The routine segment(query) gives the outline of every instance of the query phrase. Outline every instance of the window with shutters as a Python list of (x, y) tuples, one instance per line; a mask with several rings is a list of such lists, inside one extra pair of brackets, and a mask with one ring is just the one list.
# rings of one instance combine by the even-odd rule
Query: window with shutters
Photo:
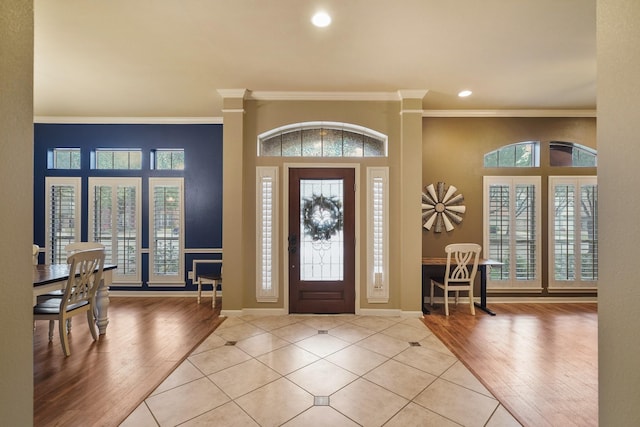
[(256, 259), (256, 297), (258, 302), (274, 302), (278, 300), (278, 271), (277, 256), (278, 252), (277, 223), (277, 197), (278, 167), (258, 167), (256, 171)]
[(45, 196), (46, 222), (45, 226), (47, 242), (47, 251), (45, 259), (47, 264), (66, 264), (67, 256), (65, 249), (66, 245), (80, 240), (80, 234), (81, 218), (80, 214), (81, 202), (81, 178), (46, 177), (45, 182)]
[(549, 285), (550, 290), (559, 290), (593, 288), (597, 288), (598, 270), (598, 219), (597, 196), (597, 178), (592, 176), (550, 176), (549, 181), (549, 227), (550, 235), (549, 266), (550, 270)]
[(120, 286), (125, 285), (141, 285), (141, 263), (140, 259), (141, 239), (141, 178), (89, 178), (88, 240), (105, 244), (106, 259), (104, 262), (117, 265), (113, 278), (114, 283)]
[(483, 181), (484, 191), (484, 247), (485, 257), (502, 262), (501, 266), (492, 267), (487, 282), (487, 288), (512, 290), (523, 289), (541, 289), (540, 235), (541, 197), (541, 177), (517, 177), (485, 176)]
[(368, 229), (367, 236), (368, 240), (367, 251), (367, 298), (369, 303), (387, 303), (389, 299), (389, 212), (389, 185), (388, 180), (389, 170), (387, 166), (377, 168), (367, 168), (367, 225)]
[(151, 240), (149, 247), (150, 259), (149, 285), (165, 285), (172, 286), (185, 284), (184, 279), (184, 185), (183, 178), (149, 178), (149, 232)]

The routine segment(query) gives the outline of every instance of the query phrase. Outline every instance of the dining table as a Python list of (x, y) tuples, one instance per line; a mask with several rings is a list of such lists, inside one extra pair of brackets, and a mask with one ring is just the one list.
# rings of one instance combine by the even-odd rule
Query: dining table
[[(33, 266), (33, 305), (36, 305), (38, 296), (44, 295), (56, 290), (64, 289), (69, 277), (69, 264), (39, 264)], [(117, 265), (108, 264), (104, 265), (102, 279), (96, 292), (96, 324), (99, 330), (99, 334), (105, 334), (109, 321), (108, 317), (109, 295), (109, 287), (112, 283), (113, 277), (113, 272), (117, 267)]]
[[(483, 311), (493, 316), (497, 314), (487, 307), (487, 269), (493, 266), (498, 266), (503, 264), (495, 260), (480, 258), (478, 262), (478, 271), (480, 274), (480, 302), (474, 302), (474, 305)], [(437, 267), (440, 271), (445, 268), (447, 263), (447, 257), (423, 257), (422, 260), (423, 271), (422, 288), (423, 289), (422, 296), (423, 300), (422, 305), (422, 310), (424, 314), (429, 314), (430, 310), (425, 307), (425, 286), (429, 286), (429, 281), (428, 272), (429, 268), (433, 269)], [(455, 262), (453, 258), (451, 262)]]

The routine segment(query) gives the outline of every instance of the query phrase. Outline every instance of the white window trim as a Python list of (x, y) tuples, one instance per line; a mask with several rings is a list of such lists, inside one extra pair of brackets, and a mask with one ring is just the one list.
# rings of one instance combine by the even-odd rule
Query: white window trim
[[(489, 241), (490, 237), (489, 228), (489, 189), (491, 185), (507, 185), (510, 189), (510, 199), (515, 201), (515, 187), (520, 184), (525, 185), (535, 185), (535, 238), (536, 244), (535, 255), (537, 260), (535, 270), (535, 279), (526, 281), (520, 280), (516, 280), (515, 269), (516, 265), (515, 261), (511, 263), (510, 281), (492, 281), (487, 276), (487, 291), (492, 292), (537, 291), (542, 290), (542, 280), (541, 276), (542, 266), (541, 245), (542, 247), (541, 234), (541, 176), (483, 176), (483, 250), (485, 259), (489, 257)], [(513, 239), (515, 239), (515, 234), (511, 232), (511, 249), (515, 246)], [(510, 215), (510, 229), (514, 228), (512, 224), (513, 216)]]
[[(388, 303), (389, 299), (389, 167), (369, 167), (367, 171), (367, 288), (367, 299), (369, 303)], [(376, 186), (380, 193), (381, 200), (376, 204)], [(383, 272), (376, 272), (376, 264), (380, 265)], [(378, 246), (376, 243), (376, 239), (382, 239)]]
[[(149, 259), (148, 264), (149, 276), (148, 285), (151, 287), (186, 286), (184, 260), (184, 209), (185, 203), (184, 178), (167, 178), (153, 177), (149, 179), (148, 189), (149, 215), (149, 229), (148, 234), (149, 242), (148, 246), (149, 250)], [(154, 207), (153, 190), (155, 186), (175, 186), (179, 187), (181, 196), (180, 213), (180, 229), (178, 237), (180, 242), (179, 246), (178, 273), (174, 276), (155, 275), (153, 272), (154, 246), (152, 240), (154, 235), (153, 231), (154, 217)]]
[(51, 187), (56, 186), (70, 186), (74, 187), (76, 202), (74, 210), (74, 219), (75, 217), (74, 232), (75, 236), (80, 240), (81, 232), (81, 224), (82, 188), (81, 177), (45, 177), (45, 240), (45, 263), (49, 265), (52, 255), (53, 248), (49, 244), (51, 233), (51, 223), (50, 219), (51, 205), (51, 201), (50, 197), (51, 191)]
[[(279, 286), (278, 255), (279, 251), (278, 238), (278, 220), (279, 216), (278, 207), (278, 167), (256, 167), (256, 298), (257, 302), (273, 303), (279, 301)], [(270, 185), (270, 199), (265, 190), (265, 185)], [(267, 205), (270, 214), (263, 211)]]
[[(549, 248), (548, 253), (549, 257), (548, 261), (549, 279), (548, 277), (549, 292), (584, 291), (597, 291), (597, 281), (582, 280), (578, 277), (573, 281), (559, 281), (555, 280), (555, 264), (554, 260), (555, 246), (555, 228), (554, 230), (555, 216), (554, 201), (555, 186), (559, 184), (568, 184), (575, 185), (576, 193), (579, 194), (581, 185), (597, 185), (597, 176), (549, 176), (548, 181), (548, 212)], [(575, 222), (577, 229), (575, 234), (580, 234), (580, 216), (581, 208), (575, 209)], [(576, 257), (576, 273), (580, 276), (580, 257)], [(576, 246), (581, 242), (576, 241)]]
[[(135, 200), (136, 208), (136, 231), (137, 241), (135, 253), (137, 270), (135, 276), (118, 274), (118, 269), (114, 270), (113, 275), (113, 283), (118, 286), (139, 287), (142, 285), (141, 273), (142, 273), (141, 253), (142, 231), (141, 225), (142, 221), (142, 206), (141, 199), (142, 185), (141, 178), (113, 177), (89, 177), (88, 184), (88, 241), (95, 241), (93, 225), (94, 224), (95, 212), (93, 208), (95, 200), (95, 193), (94, 188), (97, 186), (107, 186), (114, 189), (122, 185), (135, 187), (136, 191), (136, 196)], [(113, 246), (116, 257), (112, 262), (116, 265), (117, 255), (117, 244)], [(118, 237), (114, 236), (114, 244)], [(116, 221), (117, 215), (111, 220)], [(117, 229), (115, 223), (113, 229)]]

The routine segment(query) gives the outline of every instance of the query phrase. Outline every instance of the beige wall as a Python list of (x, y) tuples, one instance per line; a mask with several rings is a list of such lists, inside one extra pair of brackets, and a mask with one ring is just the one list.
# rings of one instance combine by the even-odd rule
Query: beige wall
[[(360, 285), (360, 305), (367, 308), (364, 278), (366, 273), (364, 264), (366, 260), (366, 231), (364, 217), (366, 213), (365, 205), (366, 199), (366, 166), (390, 166), (390, 180), (398, 182), (399, 148), (400, 133), (399, 124), (399, 102), (290, 102), (248, 101), (246, 105), (245, 148), (246, 181), (249, 187), (245, 193), (245, 202), (248, 207), (246, 211), (248, 228), (254, 227), (246, 243), (250, 253), (255, 253), (255, 166), (280, 166), (280, 194), (285, 195), (289, 191), (284, 188), (283, 165), (295, 163), (350, 164), (359, 163), (361, 167), (357, 184), (360, 189), (360, 215), (359, 230), (363, 244), (359, 245), (361, 262), (359, 267)], [(257, 136), (262, 133), (284, 125), (308, 121), (329, 121), (349, 123), (359, 125), (381, 132), (389, 137), (389, 159), (369, 158), (360, 160), (348, 159), (323, 159), (313, 160), (298, 158), (257, 158)], [(248, 274), (245, 307), (265, 307), (255, 301), (255, 268), (251, 268)], [(374, 308), (399, 308), (399, 287), (393, 287), (389, 304), (384, 305), (376, 304)], [(283, 307), (285, 277), (287, 270), (280, 268), (280, 303), (275, 305)], [(286, 244), (280, 244), (280, 260), (286, 257)], [(391, 271), (391, 280), (397, 283), (399, 271)], [(284, 215), (280, 215), (280, 226), (281, 234), (284, 226)], [(390, 223), (393, 232), (397, 230), (397, 220)], [(392, 218), (398, 215), (397, 208), (390, 213)], [(392, 199), (391, 204), (397, 206), (397, 199)], [(392, 259), (390, 263), (397, 263), (398, 259)]]
[(599, 339), (599, 426), (639, 426), (640, 421), (640, 335), (637, 331), (640, 327), (640, 280), (638, 276), (638, 243), (640, 239), (640, 227), (635, 220), (640, 207), (638, 161), (640, 157), (640, 86), (637, 79), (640, 74), (640, 50), (637, 45), (640, 38), (640, 3), (636, 0), (597, 0), (598, 70), (597, 92), (598, 106), (599, 176), (600, 283), (598, 299)]
[(0, 5), (0, 180), (2, 184), (0, 192), (0, 286), (2, 293), (0, 300), (0, 323), (2, 327), (0, 338), (0, 424), (8, 426), (28, 426), (33, 424), (33, 354), (32, 291), (28, 279), (32, 276), (31, 247), (33, 240), (33, 202), (31, 197), (24, 197), (33, 193), (33, 1), (17, 0), (3, 0)]
[[(280, 194), (284, 196), (288, 192), (284, 187), (284, 164), (310, 163), (359, 165), (358, 185), (360, 210), (359, 221), (359, 263), (357, 267), (360, 280), (360, 298), (357, 303), (361, 308), (382, 309), (401, 309), (405, 311), (420, 311), (420, 269), (418, 264), (406, 275), (400, 268), (402, 253), (411, 239), (401, 239), (401, 198), (402, 126), (400, 110), (402, 106), (400, 101), (368, 102), (346, 101), (266, 101), (246, 100), (244, 104), (243, 148), (242, 159), (243, 177), (242, 192), (236, 191), (233, 196), (225, 195), (225, 210), (227, 202), (236, 206), (236, 216), (242, 209), (242, 233), (233, 233), (234, 238), (242, 238), (242, 252), (245, 256), (242, 262), (243, 278), (241, 289), (233, 290), (232, 301), (241, 300), (241, 305), (232, 308), (286, 309), (284, 296), (287, 270), (280, 262), (279, 299), (278, 303), (257, 303), (255, 296), (256, 271), (255, 266), (255, 166), (279, 166), (280, 182)], [(329, 121), (350, 123), (369, 128), (389, 136), (389, 158), (341, 159), (319, 159), (315, 161), (299, 158), (258, 158), (257, 153), (257, 135), (284, 125), (309, 121)], [(366, 300), (366, 169), (370, 166), (389, 166), (390, 174), (390, 282), (390, 301), (386, 304), (369, 304)], [(416, 130), (406, 138), (405, 147), (413, 145), (418, 154), (421, 148), (420, 122), (418, 118)], [(419, 234), (414, 234), (415, 247), (410, 253), (419, 257)], [(280, 261), (286, 256), (286, 244), (280, 239)], [(228, 251), (225, 243), (225, 276), (228, 277)], [(279, 228), (282, 237), (285, 217), (281, 211)], [(419, 199), (415, 199), (416, 213), (419, 215)], [(225, 289), (225, 305), (229, 307), (227, 295), (229, 289)], [(224, 224), (225, 238), (230, 229)], [(421, 167), (420, 161), (410, 167)], [(412, 176), (420, 176), (419, 168)], [(283, 205), (281, 197), (279, 205), (281, 210)], [(416, 190), (420, 186), (416, 180)], [(233, 168), (241, 167), (236, 163)], [(225, 148), (227, 134), (225, 130)]]
[[(596, 149), (596, 118), (424, 118), (423, 123), (423, 158), (422, 181), (423, 187), (431, 183), (444, 182), (448, 185), (454, 185), (463, 196), (467, 209), (462, 223), (450, 232), (435, 233), (427, 230), (422, 230), (422, 252), (427, 256), (442, 256), (445, 246), (450, 243), (466, 241), (483, 244), (483, 196), (483, 175), (534, 175), (543, 177), (542, 212), (546, 212), (547, 202), (546, 182), (544, 178), (550, 175), (595, 175), (597, 171), (593, 168), (553, 168), (549, 166), (548, 142), (553, 140), (578, 143)], [(512, 168), (508, 170), (483, 167), (483, 155), (504, 145), (529, 140), (541, 141), (540, 168)], [(543, 284), (547, 284), (547, 219), (543, 214), (542, 242)]]

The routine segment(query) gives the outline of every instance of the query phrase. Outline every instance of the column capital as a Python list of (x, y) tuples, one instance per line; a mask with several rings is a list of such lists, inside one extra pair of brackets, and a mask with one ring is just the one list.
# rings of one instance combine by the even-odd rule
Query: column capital
[(217, 89), (217, 91), (223, 98), (224, 99), (230, 98), (237, 99), (244, 99), (247, 93), (247, 89), (241, 88), (239, 89)]
[(401, 100), (408, 99), (418, 99), (422, 100), (426, 95), (428, 92), (428, 90), (422, 89), (400, 89), (402, 90), (398, 90), (398, 94), (401, 99)]

